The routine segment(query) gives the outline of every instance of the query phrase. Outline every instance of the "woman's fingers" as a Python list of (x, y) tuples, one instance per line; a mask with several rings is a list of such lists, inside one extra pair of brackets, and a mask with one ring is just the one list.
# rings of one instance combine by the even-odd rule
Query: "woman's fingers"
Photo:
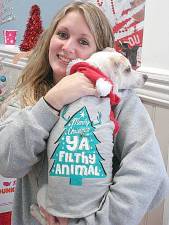
[(41, 214), (44, 216), (45, 220), (48, 215), (47, 211), (42, 207), (40, 205), (39, 209), (41, 213)]
[(87, 88), (86, 88), (84, 92), (84, 96), (94, 96), (98, 97), (98, 94), (96, 88), (90, 87), (92, 88), (89, 87)]
[(57, 218), (54, 216), (48, 214), (47, 225), (60, 225), (60, 224)]
[(44, 217), (46, 221), (47, 225), (59, 225), (59, 223), (58, 219), (54, 216), (50, 215), (43, 207), (40, 207), (40, 211)]
[(68, 218), (66, 218), (58, 217), (58, 218), (48, 213), (43, 207), (39, 207), (40, 211), (41, 212), (43, 216), (46, 221), (47, 225), (68, 225)]
[(68, 218), (64, 218), (58, 217), (58, 218), (60, 225), (68, 225)]

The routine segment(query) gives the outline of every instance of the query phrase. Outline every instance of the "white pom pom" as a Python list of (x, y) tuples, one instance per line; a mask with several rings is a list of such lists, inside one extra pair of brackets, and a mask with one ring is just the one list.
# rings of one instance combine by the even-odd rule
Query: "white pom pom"
[(96, 82), (96, 87), (97, 91), (100, 96), (107, 96), (110, 92), (112, 89), (112, 84), (108, 81), (104, 80), (103, 78), (99, 78)]

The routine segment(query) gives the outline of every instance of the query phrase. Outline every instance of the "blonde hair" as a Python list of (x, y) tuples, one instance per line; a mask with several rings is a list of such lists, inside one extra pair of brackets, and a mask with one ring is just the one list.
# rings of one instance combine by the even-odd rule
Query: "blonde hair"
[(53, 86), (52, 70), (49, 63), (48, 52), (51, 38), (56, 29), (56, 28), (61, 19), (62, 20), (65, 15), (71, 11), (77, 10), (83, 15), (88, 25), (95, 40), (97, 48), (97, 51), (104, 49), (106, 47), (113, 47), (114, 41), (112, 32), (112, 28), (103, 12), (96, 6), (94, 4), (87, 2), (78, 1), (71, 3), (64, 7), (54, 18), (51, 24), (47, 30), (45, 30), (39, 39), (37, 44), (30, 57), (27, 65), (23, 71), (17, 85), (15, 90), (15, 94), (18, 95), (22, 106), (23, 107), (30, 105), (34, 105), (41, 97), (45, 95), (48, 90)]

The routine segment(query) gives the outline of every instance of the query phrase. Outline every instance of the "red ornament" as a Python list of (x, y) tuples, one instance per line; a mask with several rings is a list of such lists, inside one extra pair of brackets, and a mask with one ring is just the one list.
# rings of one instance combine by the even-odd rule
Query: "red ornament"
[(38, 40), (40, 35), (43, 31), (42, 24), (42, 22), (40, 18), (40, 9), (38, 5), (33, 5), (31, 8), (30, 13), (30, 17), (28, 21), (24, 35), (24, 38), (22, 42), (19, 47), (21, 51), (29, 51), (34, 48)]

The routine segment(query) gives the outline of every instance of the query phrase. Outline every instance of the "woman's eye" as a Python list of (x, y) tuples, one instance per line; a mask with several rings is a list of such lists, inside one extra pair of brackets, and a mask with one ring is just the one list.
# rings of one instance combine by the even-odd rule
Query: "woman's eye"
[(83, 39), (81, 41), (80, 39), (80, 44), (83, 45), (89, 45), (88, 41)]
[(67, 39), (68, 38), (68, 34), (65, 32), (59, 32), (61, 31), (57, 32), (57, 36), (59, 36), (59, 38), (63, 39)]

